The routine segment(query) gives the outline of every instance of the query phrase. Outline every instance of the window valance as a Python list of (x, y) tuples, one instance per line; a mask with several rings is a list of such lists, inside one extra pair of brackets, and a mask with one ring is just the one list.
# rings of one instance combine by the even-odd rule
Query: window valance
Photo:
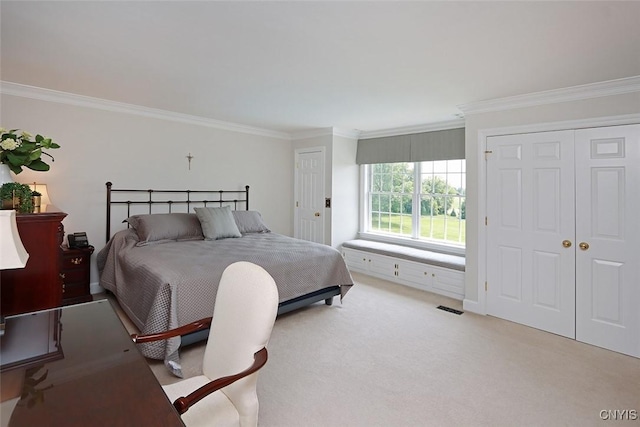
[(368, 164), (427, 161), (459, 159), (465, 159), (465, 128), (457, 128), (430, 132), (366, 139), (362, 139), (358, 141), (356, 160), (356, 164)]

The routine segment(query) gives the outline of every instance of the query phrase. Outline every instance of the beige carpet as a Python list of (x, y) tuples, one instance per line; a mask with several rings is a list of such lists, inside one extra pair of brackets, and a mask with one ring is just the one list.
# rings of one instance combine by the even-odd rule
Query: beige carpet
[[(258, 384), (261, 426), (530, 426), (583, 426), (611, 424), (600, 419), (601, 410), (636, 410), (640, 417), (640, 360), (499, 319), (467, 313), (457, 315), (436, 309), (439, 304), (461, 309), (461, 302), (362, 275), (353, 274), (356, 284), (342, 303), (330, 307), (319, 304), (279, 317), (276, 321), (269, 348), (270, 359), (261, 372)], [(183, 368), (187, 376), (199, 374), (203, 347), (197, 344), (181, 352)], [(150, 361), (152, 369), (162, 384), (175, 381), (160, 362)]]

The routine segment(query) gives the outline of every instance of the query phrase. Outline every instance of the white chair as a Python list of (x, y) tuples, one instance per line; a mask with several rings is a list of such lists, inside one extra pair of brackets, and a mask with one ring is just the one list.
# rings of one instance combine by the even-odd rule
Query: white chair
[(274, 280), (263, 268), (248, 262), (236, 262), (225, 269), (219, 284), (212, 318), (204, 319), (164, 333), (143, 336), (134, 334), (132, 338), (137, 344), (182, 335), (211, 326), (203, 360), (203, 375), (190, 378), (163, 387), (167, 395), (181, 415), (186, 426), (256, 426), (258, 418), (258, 401), (256, 389), (258, 371), (266, 362), (268, 357), (266, 347), (270, 337), (278, 308), (278, 291)]

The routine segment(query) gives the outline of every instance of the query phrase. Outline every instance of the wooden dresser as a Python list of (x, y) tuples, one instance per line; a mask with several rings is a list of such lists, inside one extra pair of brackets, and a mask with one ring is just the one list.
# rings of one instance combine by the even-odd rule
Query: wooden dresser
[(16, 215), (17, 226), (21, 239), (29, 257), (25, 268), (1, 271), (0, 296), (1, 311), (3, 316), (62, 306), (62, 279), (60, 275), (62, 262), (62, 252), (60, 247), (65, 232), (61, 221), (68, 215), (52, 205), (45, 205), (40, 213), (20, 214)]

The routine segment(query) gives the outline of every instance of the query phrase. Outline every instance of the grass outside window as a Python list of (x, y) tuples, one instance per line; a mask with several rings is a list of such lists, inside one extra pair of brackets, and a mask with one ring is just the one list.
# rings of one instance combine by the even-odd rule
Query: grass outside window
[[(466, 220), (446, 215), (439, 215), (431, 217), (420, 216), (420, 237), (427, 239), (435, 239), (464, 244), (466, 235)], [(373, 231), (398, 234), (410, 236), (412, 233), (412, 220), (411, 215), (377, 213), (373, 213), (371, 223)]]

